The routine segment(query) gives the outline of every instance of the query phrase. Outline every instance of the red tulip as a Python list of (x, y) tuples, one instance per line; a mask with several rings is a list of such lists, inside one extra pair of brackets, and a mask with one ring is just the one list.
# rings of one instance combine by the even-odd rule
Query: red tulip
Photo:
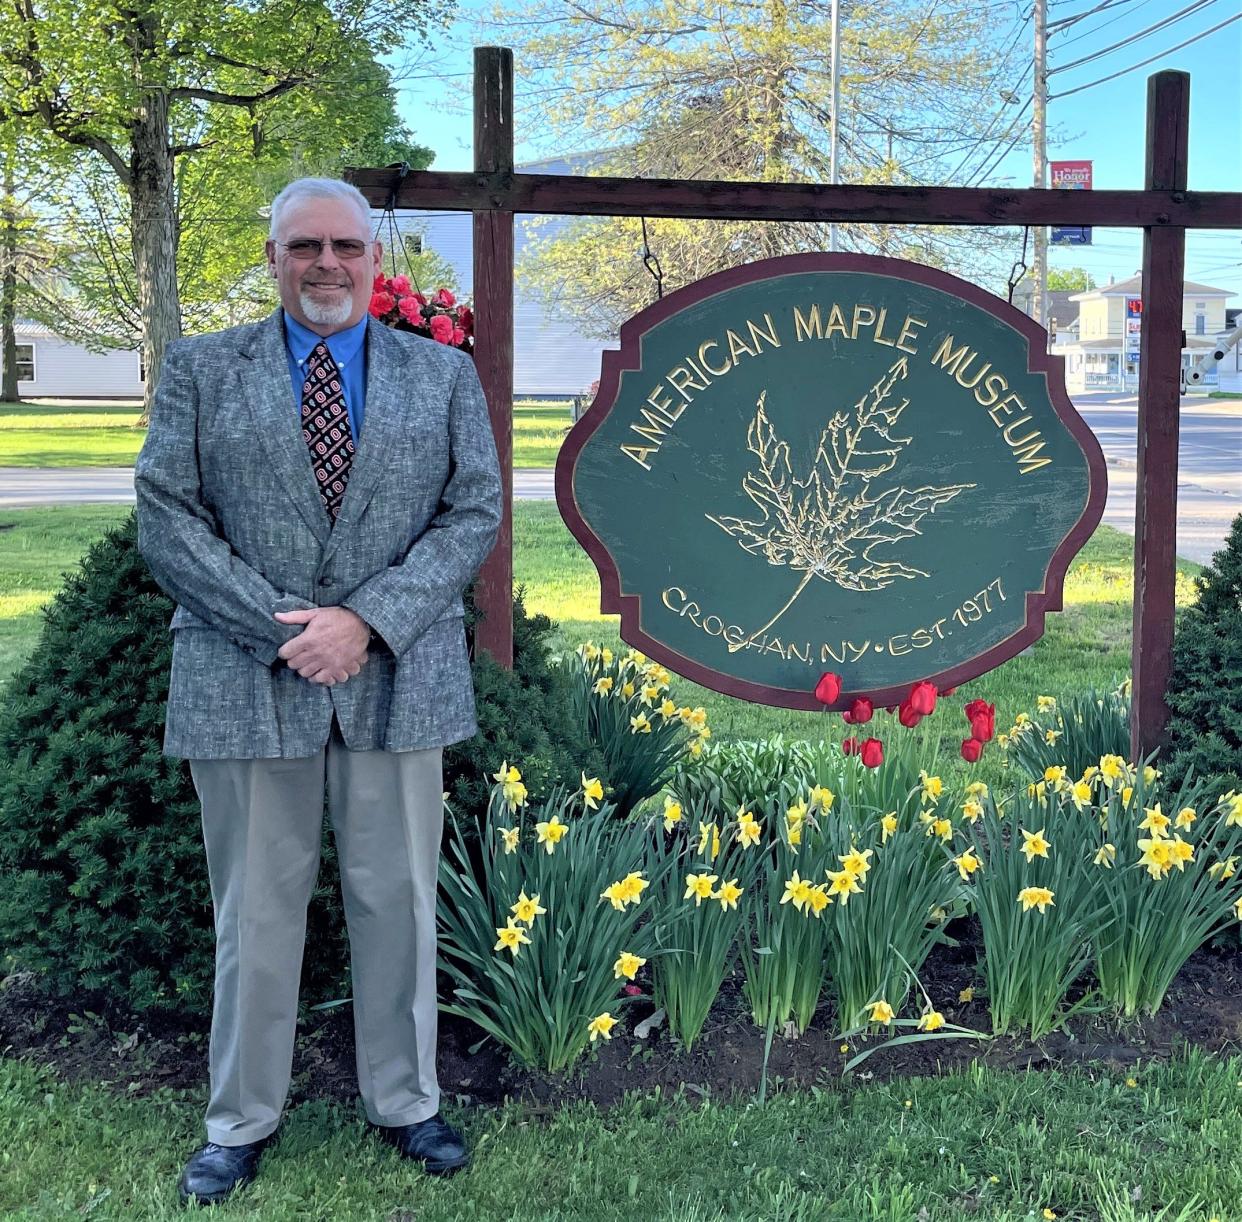
[(843, 740), (841, 745), (843, 754), (848, 755), (859, 754), (860, 748), (857, 738), (850, 737)]
[(865, 724), (873, 718), (874, 708), (872, 701), (864, 696), (855, 699), (849, 711), (849, 715), (851, 724)]
[(880, 739), (872, 737), (863, 742), (859, 752), (863, 765), (869, 768), (878, 768), (883, 762), (883, 746)]
[(937, 695), (936, 687), (929, 681), (921, 681), (913, 685), (907, 702), (913, 710), (922, 716), (930, 715), (934, 712)]
[(983, 742), (973, 737), (962, 741), (960, 751), (962, 758), (969, 763), (977, 763), (983, 752)]
[(967, 713), (971, 726), (971, 736), (982, 744), (988, 742), (994, 737), (995, 729), (995, 706), (980, 700), (974, 700), (967, 707)]
[(907, 728), (913, 728), (917, 726), (923, 717), (912, 708), (911, 704), (908, 701), (901, 704), (898, 710), (898, 715), (900, 723)]
[(831, 705), (839, 699), (842, 688), (842, 680), (840, 676), (831, 672), (825, 672), (821, 677), (814, 690), (814, 694), (817, 700), (826, 705)]

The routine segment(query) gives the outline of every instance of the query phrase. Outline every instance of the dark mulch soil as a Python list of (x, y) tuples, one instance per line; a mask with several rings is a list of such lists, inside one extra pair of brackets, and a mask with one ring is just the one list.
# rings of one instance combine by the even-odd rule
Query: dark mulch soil
[[(632, 1090), (720, 1097), (757, 1090), (762, 1072), (765, 1033), (751, 1024), (735, 981), (727, 982), (703, 1037), (688, 1055), (659, 1029), (643, 1041), (632, 1037), (633, 1027), (651, 1012), (651, 1004), (640, 998), (625, 1010), (625, 1033), (591, 1052), (571, 1077), (551, 1078), (512, 1066), (500, 1048), (469, 1023), (447, 1016), (441, 1021), (440, 1080), (446, 1096), (464, 1104), (491, 1104), (518, 1097), (540, 1108), (585, 1099), (607, 1107)], [(1197, 951), (1177, 977), (1159, 1013), (1125, 1023), (1082, 1012), (1061, 1030), (1036, 1043), (1016, 1039), (927, 1041), (877, 1051), (858, 1068), (860, 1077), (880, 1079), (936, 1074), (974, 1062), (1015, 1070), (1090, 1064), (1113, 1071), (1145, 1060), (1166, 1058), (1181, 1044), (1229, 1054), (1242, 1051), (1242, 949)], [(206, 1082), (207, 1021), (166, 1016), (137, 1018), (116, 1012), (87, 996), (66, 1000), (49, 998), (30, 975), (19, 973), (0, 983), (0, 1056), (22, 1057), (53, 1066), (65, 1079), (103, 1084), (119, 1093), (143, 1097), (165, 1088), (188, 1089)], [(307, 1015), (299, 1025), (291, 1103), (315, 1097), (350, 1103), (356, 1098), (352, 1012), (348, 1005)], [(803, 1037), (774, 1039), (768, 1070), (770, 1088), (826, 1084), (839, 1077), (846, 1062), (866, 1045), (855, 1040), (845, 1054), (824, 1011)], [(970, 985), (982, 992), (969, 928), (959, 946), (938, 946), (920, 976), (932, 999), (951, 1022), (984, 1031), (990, 1026), (985, 998), (959, 1005), (959, 993)]]

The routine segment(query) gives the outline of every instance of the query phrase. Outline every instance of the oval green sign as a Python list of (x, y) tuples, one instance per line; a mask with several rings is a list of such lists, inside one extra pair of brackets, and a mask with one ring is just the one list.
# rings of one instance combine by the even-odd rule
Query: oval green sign
[(671, 294), (622, 325), (620, 350), (605, 352), (598, 397), (563, 444), (555, 472), (561, 516), (600, 570), (603, 611), (621, 614), (621, 638), (685, 677), (730, 695), (792, 708), (819, 708), (811, 689), (825, 669), (843, 676), (842, 708), (860, 693), (893, 704), (920, 678), (951, 686), (993, 668), (1042, 635), (1045, 611), (1060, 609), (1065, 568), (1102, 516), (1107, 481), (1101, 448), (1065, 393), (1061, 359), (1047, 355), (1045, 332), (1019, 311), (967, 282), (918, 264), (860, 255), (800, 255), (737, 267)]

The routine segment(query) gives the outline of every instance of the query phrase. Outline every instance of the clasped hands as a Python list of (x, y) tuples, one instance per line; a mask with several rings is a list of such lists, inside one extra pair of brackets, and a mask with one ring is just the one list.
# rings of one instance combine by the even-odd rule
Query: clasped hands
[(283, 624), (306, 624), (302, 632), (279, 648), (278, 655), (297, 673), (311, 682), (331, 686), (359, 673), (368, 658), (367, 648), (371, 631), (366, 622), (352, 610), (342, 607), (321, 607), (275, 613), (273, 617)]

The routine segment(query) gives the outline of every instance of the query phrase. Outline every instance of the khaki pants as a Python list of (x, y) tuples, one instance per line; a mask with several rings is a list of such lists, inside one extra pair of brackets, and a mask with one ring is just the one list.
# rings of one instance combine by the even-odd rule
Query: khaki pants
[(191, 773), (200, 803), (216, 930), (215, 990), (209, 1052), (211, 1094), (206, 1116), (207, 1140), (226, 1146), (255, 1142), (276, 1130), (289, 1088), (307, 907), (318, 874), (325, 790), (338, 856), (351, 953), (357, 1074), (367, 1117), (375, 1124), (404, 1125), (427, 1119), (438, 1111), (435, 905), (443, 814), (441, 749), (396, 752), (347, 750), (334, 717), (329, 743), (314, 756), (294, 759), (190, 760)]

